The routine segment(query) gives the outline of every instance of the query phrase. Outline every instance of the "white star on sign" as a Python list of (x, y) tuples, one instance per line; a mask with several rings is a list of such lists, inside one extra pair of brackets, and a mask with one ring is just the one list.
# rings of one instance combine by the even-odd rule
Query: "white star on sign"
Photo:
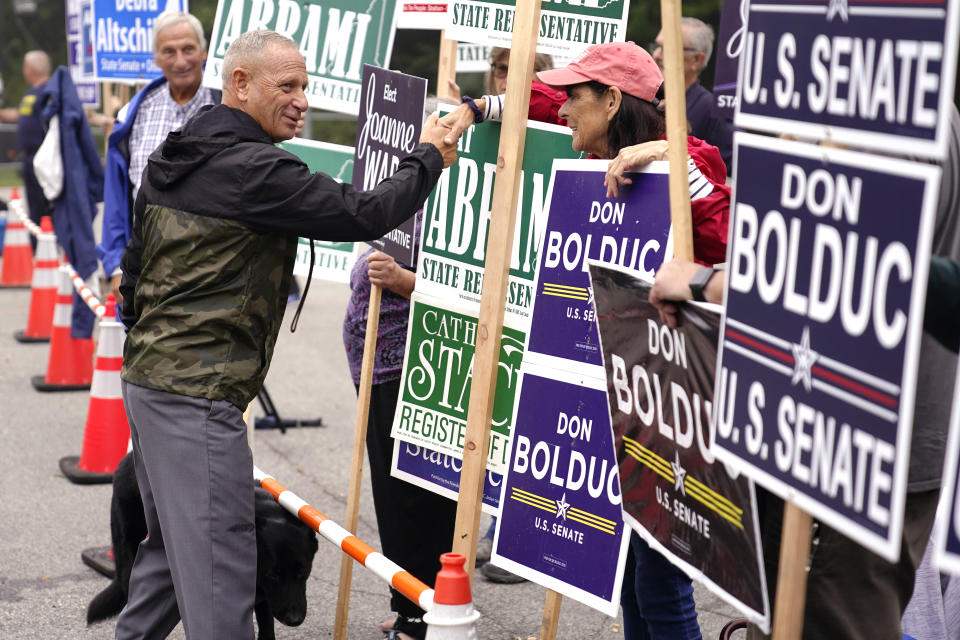
[(791, 383), (795, 385), (798, 381), (802, 381), (805, 390), (810, 392), (812, 384), (812, 378), (811, 369), (819, 357), (818, 353), (810, 349), (809, 327), (804, 327), (800, 344), (792, 344), (792, 349), (795, 362)]
[(848, 0), (829, 0), (829, 2), (826, 17), (827, 21), (832, 21), (834, 16), (839, 15), (843, 22), (848, 22)]
[(684, 481), (686, 473), (680, 463), (678, 450), (675, 453), (675, 460), (670, 463), (675, 479), (675, 490), (679, 489), (682, 495), (686, 496)]
[(565, 493), (564, 493), (561, 499), (555, 501), (557, 505), (557, 512), (556, 517), (561, 517), (565, 520), (566, 518), (567, 510), (570, 506), (570, 504), (566, 502)]

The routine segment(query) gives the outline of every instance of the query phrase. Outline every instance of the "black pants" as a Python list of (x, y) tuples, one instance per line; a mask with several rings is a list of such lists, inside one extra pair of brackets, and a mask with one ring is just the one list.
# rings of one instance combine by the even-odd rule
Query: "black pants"
[[(439, 555), (451, 550), (456, 514), (456, 502), (391, 476), (390, 472), (394, 443), (390, 433), (402, 381), (397, 380), (373, 385), (372, 389), (366, 441), (374, 503), (383, 554), (425, 583), (433, 586), (436, 575), (440, 568)], [(399, 614), (415, 618), (424, 614), (419, 607), (391, 588), (391, 608)]]
[[(938, 490), (907, 494), (899, 562), (891, 563), (854, 542), (841, 533), (820, 523), (816, 532), (817, 544), (812, 547), (808, 577), (803, 634), (804, 640), (902, 640), (900, 619), (912, 595), (916, 571), (921, 561), (930, 536), (937, 505)], [(774, 597), (777, 576), (783, 508), (783, 500), (757, 486), (757, 498), (768, 591), (772, 610), (775, 606)], [(748, 631), (748, 640), (757, 640), (765, 637), (755, 626)]]

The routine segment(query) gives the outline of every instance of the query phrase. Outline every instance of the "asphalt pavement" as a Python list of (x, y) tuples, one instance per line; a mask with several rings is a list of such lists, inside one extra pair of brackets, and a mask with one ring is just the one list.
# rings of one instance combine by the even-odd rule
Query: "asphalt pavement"
[[(29, 289), (0, 290), (0, 460), (3, 470), (0, 480), (0, 638), (76, 640), (113, 639), (113, 621), (86, 627), (85, 610), (89, 601), (108, 581), (81, 562), (81, 550), (109, 544), (110, 485), (74, 485), (60, 473), (58, 459), (80, 453), (89, 398), (89, 392), (38, 393), (30, 384), (30, 377), (45, 372), (49, 350), (48, 344), (20, 344), (13, 339), (14, 331), (25, 328), (29, 302)], [(342, 524), (345, 512), (356, 403), (341, 339), (341, 325), (349, 293), (345, 285), (314, 280), (295, 335), (289, 332), (289, 312), (279, 340), (266, 385), (281, 415), (296, 418), (323, 418), (323, 428), (254, 431), (254, 463), (327, 515)], [(546, 589), (533, 583), (504, 585), (487, 582), (478, 571), (474, 580), (474, 603), (481, 613), (477, 636), (482, 640), (536, 640), (539, 636)], [(341, 552), (322, 539), (308, 583), (308, 616), (299, 628), (275, 625), (278, 639), (332, 638)], [(390, 616), (387, 586), (360, 565), (354, 565), (348, 633), (349, 639), (376, 640), (383, 638), (377, 623)], [(558, 638), (623, 638), (622, 619), (609, 617), (566, 597), (560, 615)], [(734, 610), (704, 589), (696, 587), (697, 608), (704, 638), (717, 638), (723, 624), (736, 615)], [(365, 477), (357, 536), (380, 549), (368, 478)], [(181, 626), (170, 637), (184, 638)], [(0, 189), (0, 198), (6, 199), (10, 190)], [(259, 405), (252, 414), (263, 415)]]

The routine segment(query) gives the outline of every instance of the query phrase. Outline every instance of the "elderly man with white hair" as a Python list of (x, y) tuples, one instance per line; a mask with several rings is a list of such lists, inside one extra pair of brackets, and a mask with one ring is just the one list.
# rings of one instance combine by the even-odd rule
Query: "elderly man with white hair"
[(155, 63), (164, 74), (144, 87), (119, 113), (118, 122), (108, 142), (101, 243), (97, 248), (98, 255), (110, 280), (112, 290), (119, 301), (120, 260), (131, 233), (132, 209), (149, 156), (170, 132), (180, 128), (204, 106), (220, 102), (220, 92), (201, 86), (203, 66), (207, 53), (207, 45), (202, 25), (192, 14), (176, 11), (166, 11), (156, 18), (152, 34), (152, 49)]

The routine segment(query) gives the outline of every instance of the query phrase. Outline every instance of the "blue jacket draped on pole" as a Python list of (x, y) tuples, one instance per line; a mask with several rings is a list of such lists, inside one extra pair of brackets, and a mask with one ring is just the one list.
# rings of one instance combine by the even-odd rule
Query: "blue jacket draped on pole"
[[(103, 197), (103, 168), (83, 109), (68, 69), (60, 66), (45, 87), (49, 100), (41, 116), (46, 126), (55, 114), (59, 116), (61, 150), (64, 172), (63, 188), (59, 197), (52, 202), (54, 231), (70, 263), (80, 276), (86, 279), (96, 271), (98, 266), (92, 224), (97, 212), (97, 204)], [(76, 338), (90, 337), (95, 316), (84, 302), (75, 294), (72, 318), (71, 335)]]
[(129, 104), (123, 122), (118, 122), (109, 138), (106, 162), (106, 174), (104, 188), (104, 206), (101, 241), (96, 250), (108, 278), (120, 264), (122, 255), (131, 234), (132, 211), (131, 192), (131, 185), (128, 174), (129, 170), (129, 161), (128, 140), (140, 105), (147, 94), (167, 80), (163, 76), (155, 79), (135, 95)]

